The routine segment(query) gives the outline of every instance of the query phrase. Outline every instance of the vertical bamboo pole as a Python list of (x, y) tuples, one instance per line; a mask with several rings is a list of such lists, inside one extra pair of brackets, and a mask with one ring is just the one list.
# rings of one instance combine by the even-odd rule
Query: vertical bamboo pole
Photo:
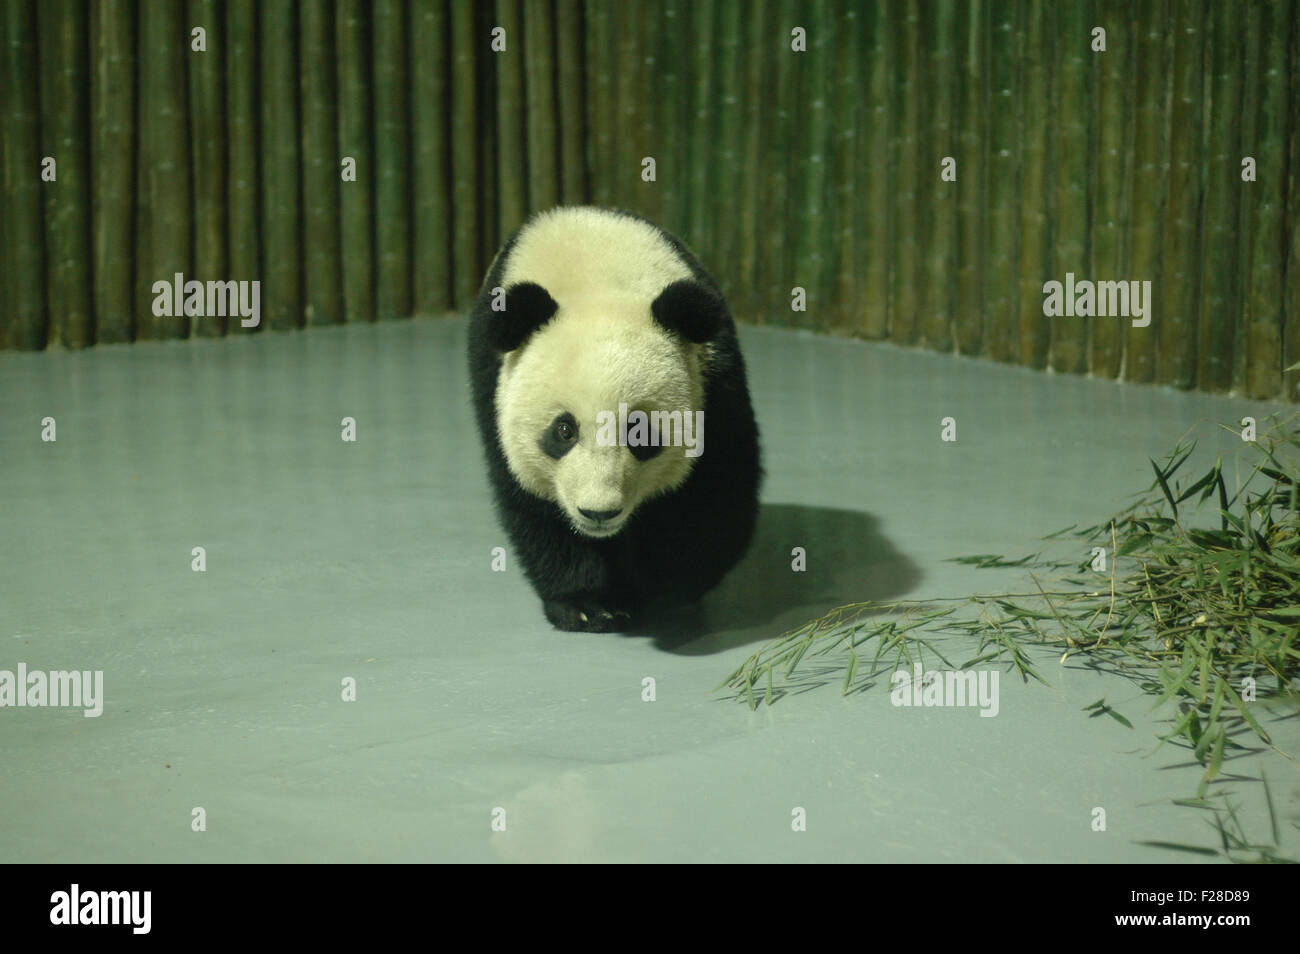
[(717, 180), (711, 175), (717, 143), (714, 138), (717, 113), (714, 102), (716, 90), (712, 68), (714, 61), (717, 20), (717, 0), (698, 0), (693, 7), (692, 44), (681, 53), (690, 58), (691, 71), (688, 89), (691, 97), (692, 113), (687, 151), (690, 163), (689, 198), (689, 228), (684, 240), (698, 253), (706, 257), (714, 242), (711, 183)]
[(506, 50), (491, 52), (490, 61), (495, 65), (497, 82), (497, 105), (496, 116), (498, 144), (496, 177), (498, 194), (497, 209), (499, 217), (497, 228), (504, 239), (522, 224), (530, 208), (526, 137), (528, 112), (524, 65), (528, 43), (523, 24), (523, 0), (496, 0), (496, 23), (505, 30)]
[[(1024, 107), (1021, 135), (1023, 163), (1020, 214), (1021, 239), (1019, 269), (1019, 363), (1036, 368), (1045, 367), (1049, 336), (1049, 321), (1079, 321), (1075, 318), (1048, 319), (1043, 312), (1043, 286), (1050, 266), (1055, 194), (1048, 177), (1052, 163), (1053, 105), (1045, 5), (1030, 0), (1023, 8), (1026, 14), (1021, 78)], [(1063, 276), (1053, 276), (1063, 282)]]
[(304, 319), (306, 324), (338, 323), (344, 319), (343, 298), (340, 278), (341, 256), (339, 211), (341, 168), (337, 153), (338, 106), (333, 10), (325, 4), (306, 3), (301, 6), (301, 56), (300, 93), (302, 108), (302, 174), (304, 209)]
[(954, 310), (954, 335), (957, 352), (965, 354), (979, 354), (984, 346), (984, 290), (985, 258), (988, 241), (988, 184), (985, 177), (988, 161), (989, 140), (988, 129), (989, 98), (987, 57), (984, 49), (987, 36), (983, 25), (987, 13), (982, 0), (972, 0), (961, 6), (957, 50), (961, 57), (959, 93), (960, 125), (957, 138), (958, 179), (957, 184), (959, 251), (957, 282), (957, 299)]
[(1167, 193), (1164, 163), (1166, 152), (1165, 82), (1167, 67), (1165, 52), (1168, 17), (1167, 4), (1162, 1), (1137, 5), (1137, 106), (1133, 148), (1134, 158), (1132, 219), (1132, 275), (1119, 277), (1151, 282), (1151, 300), (1145, 303), (1151, 323), (1145, 327), (1134, 327), (1130, 321), (1124, 321), (1126, 341), (1126, 379), (1150, 383), (1154, 378), (1155, 335), (1165, 309), (1161, 298), (1167, 292), (1161, 273), (1160, 223), (1165, 212)]
[[(220, 6), (213, 0), (189, 0), (186, 28), (202, 27), (206, 32), (206, 52), (189, 52), (188, 57), (190, 120), (189, 128), (194, 198), (194, 278), (200, 281), (227, 280), (226, 241), (227, 233), (226, 162), (227, 144), (224, 80), (225, 31)], [(231, 323), (230, 316), (209, 315), (191, 319), (191, 334), (206, 337), (223, 335)], [(237, 305), (232, 311), (238, 315)]]
[[(1126, 137), (1134, 116), (1133, 80), (1137, 68), (1133, 59), (1136, 31), (1127, 0), (1103, 0), (1095, 24), (1106, 30), (1107, 50), (1093, 53), (1089, 43), (1089, 55), (1097, 74), (1096, 137), (1096, 193), (1090, 279), (1122, 281), (1130, 277), (1128, 251), (1133, 154)], [(1095, 375), (1113, 379), (1121, 374), (1124, 344), (1123, 317), (1097, 317), (1090, 320), (1089, 370)]]
[(183, 6), (163, 3), (140, 17), (139, 78), (139, 141), (136, 221), (135, 330), (137, 339), (182, 337), (190, 321), (183, 315), (154, 316), (153, 282), (172, 282), (177, 272), (191, 279), (192, 213), (185, 97), (185, 79), (191, 38), (183, 23)]
[(135, 161), (135, 37), (137, 29), (134, 0), (107, 0), (90, 5), (91, 69), (91, 105), (92, 291), (96, 343), (123, 342), (131, 340), (133, 297), (133, 172)]
[(45, 205), (46, 283), (51, 342), (81, 348), (93, 342), (90, 289), (90, 191), (87, 86), (87, 7), (84, 0), (47, 0), (39, 5), (39, 61), (42, 84), (41, 148), (44, 155), (56, 159), (57, 180), (43, 183)]
[(840, 335), (851, 334), (857, 329), (861, 313), (860, 276), (857, 271), (859, 231), (866, 224), (855, 218), (854, 198), (864, 154), (861, 104), (864, 86), (862, 71), (861, 21), (869, 12), (851, 4), (838, 7), (831, 25), (833, 59), (826, 69), (833, 77), (827, 81), (831, 88), (828, 110), (833, 121), (828, 142), (830, 208), (824, 242), (828, 244), (826, 258), (830, 281), (827, 292), (831, 311), (829, 329)]
[[(560, 129), (560, 185), (559, 200), (567, 205), (582, 204), (586, 199), (586, 182), (584, 148), (586, 129), (583, 92), (584, 86), (582, 31), (582, 0), (556, 0), (556, 53), (558, 76), (558, 114)], [(651, 39), (658, 40), (662, 33), (657, 31)]]
[(425, 314), (444, 312), (452, 307), (450, 284), (450, 225), (447, 109), (448, 99), (448, 19), (444, 0), (411, 3), (409, 30), (412, 48), (412, 113), (414, 213), (412, 264), (413, 274), (413, 310)]
[[(1283, 238), (1287, 245), (1285, 270), (1286, 310), (1283, 332), (1283, 367), (1287, 368), (1300, 363), (1300, 122), (1295, 115), (1300, 103), (1300, 40), (1291, 47), (1287, 73), (1291, 79), (1290, 94), (1292, 109), (1288, 124), (1290, 167), (1288, 189), (1288, 211), (1286, 219), (1290, 226), (1289, 234), (1284, 234)], [(1284, 395), (1290, 402), (1300, 400), (1300, 369), (1283, 374)], [(1300, 28), (1300, 0), (1291, 0), (1291, 20), (1294, 37)]]
[[(660, 206), (660, 224), (672, 232), (685, 236), (687, 222), (684, 214), (687, 161), (685, 129), (689, 113), (681, 104), (686, 94), (681, 49), (682, 38), (687, 31), (682, 18), (687, 16), (681, 0), (665, 0), (660, 10), (661, 22), (656, 37), (657, 42), (658, 80), (655, 86), (658, 132), (650, 149), (657, 162), (657, 180), (655, 184)], [(596, 78), (588, 76), (587, 90), (589, 94)], [(589, 128), (588, 137), (595, 134), (594, 128)], [(588, 49), (588, 64), (592, 54)]]
[(833, 230), (833, 218), (827, 203), (829, 188), (828, 174), (829, 152), (832, 147), (830, 136), (830, 79), (836, 67), (833, 61), (833, 23), (826, 14), (829, 4), (823, 3), (810, 8), (803, 23), (808, 28), (808, 52), (796, 58), (800, 74), (800, 93), (793, 113), (799, 132), (792, 141), (793, 151), (799, 155), (798, 167), (800, 182), (799, 214), (791, 217), (798, 225), (795, 237), (795, 256), (800, 280), (808, 291), (808, 312), (795, 316), (795, 325), (824, 331), (829, 329), (835, 304), (833, 296), (827, 245)]
[[(664, 102), (667, 74), (677, 69), (677, 64), (668, 62), (675, 54), (671, 46), (677, 26), (675, 12), (672, 17), (667, 16), (669, 4), (650, 4), (638, 4), (637, 29), (641, 37), (639, 77), (640, 91), (638, 139), (641, 145), (635, 168), (642, 214), (654, 221), (671, 229), (666, 217), (670, 214), (669, 196), (664, 187), (666, 173), (676, 157), (668, 155), (681, 149), (676, 126), (666, 124), (665, 119), (672, 106)], [(641, 158), (653, 156), (656, 164), (656, 182), (641, 181)]]
[(1287, 151), (1287, 117), (1293, 117), (1297, 105), (1290, 101), (1289, 49), (1295, 24), (1288, 22), (1288, 3), (1260, 5), (1261, 63), (1257, 75), (1249, 80), (1257, 91), (1255, 138), (1247, 144), (1248, 153), (1257, 160), (1257, 180), (1242, 186), (1256, 191), (1250, 236), (1252, 255), (1248, 292), (1246, 395), (1258, 399), (1279, 397), (1282, 392), (1282, 315), (1287, 294), (1283, 284), (1285, 261), (1285, 239), (1284, 224)]
[[(258, 193), (258, 159), (259, 149), (257, 100), (258, 94), (257, 22), (256, 11), (251, 0), (229, 0), (226, 9), (226, 47), (224, 51), (226, 82), (226, 123), (229, 148), (227, 159), (227, 258), (231, 280), (252, 281), (261, 279), (261, 244)], [(244, 326), (241, 321), (227, 321), (227, 330), (236, 333), (256, 333), (262, 326)]]
[(665, 147), (672, 148), (676, 143), (675, 126), (664, 126), (660, 100), (663, 95), (663, 76), (666, 65), (663, 58), (665, 35), (675, 28), (675, 24), (666, 20), (662, 6), (655, 4), (639, 4), (639, 29), (642, 37), (641, 102), (639, 139), (642, 144), (641, 155), (656, 157), (656, 182), (640, 182), (643, 212), (649, 219), (662, 224), (667, 211), (664, 191), (658, 177), (658, 162), (663, 158)]
[(640, 34), (639, 5), (621, 4), (613, 14), (615, 42), (615, 146), (613, 154), (613, 200), (616, 205), (644, 214), (644, 196), (652, 185), (643, 181), (641, 160), (648, 154), (651, 145), (643, 140), (644, 131), (641, 114), (646, 105), (643, 95), (643, 40)]
[(1242, 296), (1237, 253), (1241, 239), (1237, 230), (1240, 193), (1242, 189), (1240, 129), (1243, 49), (1242, 32), (1234, 7), (1221, 1), (1213, 4), (1208, 62), (1211, 70), (1208, 141), (1208, 164), (1204, 198), (1205, 208), (1200, 267), (1204, 283), (1198, 323), (1197, 386), (1207, 390), (1223, 392), (1232, 387), (1232, 353), (1234, 332), (1241, 312)]
[[(1056, 41), (1054, 61), (1059, 64), (1059, 91), (1056, 112), (1057, 145), (1053, 170), (1057, 199), (1057, 222), (1050, 277), (1063, 282), (1068, 271), (1080, 279), (1095, 280), (1099, 277), (1089, 271), (1090, 242), (1089, 147), (1089, 118), (1092, 105), (1088, 97), (1089, 57), (1099, 56), (1090, 50), (1090, 32), (1094, 24), (1091, 0), (1079, 0), (1048, 9)], [(1050, 335), (1051, 367), (1061, 372), (1080, 373), (1087, 369), (1087, 330), (1095, 318), (1045, 319)]]
[(1246, 391), (1248, 357), (1247, 336), (1250, 319), (1250, 286), (1254, 245), (1250, 238), (1254, 225), (1254, 205), (1258, 193), (1253, 184), (1242, 181), (1242, 164), (1245, 156), (1257, 157), (1258, 84), (1260, 75), (1263, 40), (1261, 36), (1261, 11), (1259, 3), (1245, 7), (1244, 24), (1240, 12), (1235, 20), (1244, 35), (1243, 54), (1241, 62), (1242, 90), (1240, 121), (1240, 155), (1237, 159), (1236, 200), (1237, 269), (1240, 283), (1240, 299), (1234, 304), (1238, 311), (1232, 338), (1232, 389), (1239, 393)]
[[(942, 179), (940, 163), (944, 157), (957, 158), (957, 143), (953, 121), (956, 56), (954, 47), (956, 14), (954, 0), (929, 0), (924, 7), (926, 16), (922, 23), (923, 48), (927, 52), (923, 82), (924, 96), (925, 147), (920, 161), (919, 216), (923, 270), (924, 274), (920, 330), (926, 347), (940, 351), (951, 351), (953, 347), (953, 295), (958, 262), (957, 183)], [(958, 179), (963, 170), (958, 162)]]
[(498, 252), (504, 236), (498, 236), (497, 223), (499, 219), (496, 170), (498, 166), (497, 126), (493, 119), (499, 109), (489, 41), (492, 29), (496, 26), (493, 8), (490, 4), (479, 4), (475, 6), (472, 23), (475, 57), (472, 79), (477, 88), (477, 115), (475, 129), (477, 171), (480, 187), (475, 197), (478, 228), (478, 287), (484, 274)]
[(559, 123), (557, 111), (554, 13), (549, 3), (533, 1), (524, 5), (524, 44), (522, 49), (527, 93), (527, 167), (529, 187), (529, 205), (536, 210), (549, 209), (557, 204), (559, 193), (558, 159), (559, 155), (557, 134)]
[(591, 196), (596, 205), (612, 205), (613, 193), (611, 174), (616, 164), (614, 153), (614, 129), (616, 117), (616, 106), (614, 92), (614, 28), (612, 6), (604, 3), (591, 3), (585, 9), (586, 28), (584, 48), (587, 59), (587, 166), (591, 174)]
[(0, 234), (0, 268), (4, 271), (5, 293), (0, 303), (0, 345), (6, 348), (37, 349), (46, 345), (46, 315), (43, 277), (45, 270), (42, 182), (41, 178), (40, 109), (36, 72), (30, 65), (36, 61), (36, 33), (34, 4), (21, 0), (8, 0), (0, 10), (4, 20), (0, 49), (0, 75), (6, 95), (0, 101), (4, 121), (0, 125), (0, 159), (4, 188), (0, 193), (0, 206), (6, 226)]
[(1161, 321), (1155, 329), (1158, 353), (1157, 381), (1185, 389), (1194, 386), (1196, 378), (1197, 317), (1200, 287), (1201, 163), (1203, 159), (1201, 117), (1205, 102), (1202, 90), (1205, 24), (1207, 11), (1204, 0), (1175, 0), (1171, 33), (1173, 42), (1168, 191), (1162, 250), (1163, 271)]
[(375, 134), (375, 233), (377, 266), (376, 305), (379, 321), (409, 316), (411, 310), (409, 142), (409, 85), (406, 17), (403, 0), (383, 0), (373, 6), (373, 39)]
[(787, 32), (797, 26), (805, 31), (806, 52), (789, 52), (779, 89), (780, 148), (774, 158), (783, 167), (785, 220), (788, 224), (788, 230), (780, 243), (780, 253), (784, 261), (783, 272), (786, 307), (777, 310), (780, 325), (800, 327), (808, 320), (808, 313), (794, 312), (788, 307), (793, 286), (804, 288), (806, 309), (813, 312), (821, 305), (805, 254), (804, 230), (810, 222), (806, 194), (807, 181), (805, 173), (808, 145), (806, 126), (808, 107), (806, 92), (810, 56), (815, 56), (816, 27), (811, 18), (812, 7), (783, 1)]
[(934, 60), (936, 53), (936, 0), (917, 0), (914, 11), (917, 22), (917, 35), (910, 87), (915, 104), (915, 126), (912, 136), (915, 144), (913, 155), (915, 189), (913, 231), (915, 238), (915, 270), (912, 286), (914, 325), (909, 343), (929, 348), (926, 338), (932, 299), (937, 291), (928, 285), (930, 257), (934, 253), (937, 237), (933, 230), (933, 194), (938, 176), (938, 148), (933, 141), (934, 123), (941, 120), (931, 114), (931, 98), (934, 94)]
[(918, 83), (921, 77), (918, 65), (919, 29), (919, 12), (916, 0), (890, 5), (892, 41), (896, 49), (892, 80), (892, 95), (895, 106), (891, 145), (894, 189), (891, 199), (893, 206), (893, 273), (891, 277), (891, 339), (897, 343), (912, 344), (917, 340), (919, 323), (918, 304), (919, 278), (923, 275), (919, 266), (918, 195), (921, 158), (917, 147), (920, 124)]
[(261, 297), (262, 323), (274, 331), (299, 327), (302, 323), (301, 293), (300, 160), (297, 90), (298, 64), (296, 8), (289, 0), (266, 0), (258, 5), (260, 53), (261, 228), (263, 239), (263, 260)]
[[(743, 83), (742, 93), (743, 122), (739, 177), (740, 189), (737, 218), (738, 258), (737, 281), (731, 296), (731, 305), (738, 318), (749, 321), (758, 320), (764, 308), (764, 298), (760, 292), (759, 261), (762, 174), (765, 157), (761, 147), (762, 114), (768, 107), (763, 98), (765, 66), (772, 33), (768, 15), (769, 0), (757, 0), (747, 9), (742, 26), (744, 39), (740, 54)], [(661, 123), (662, 139), (677, 127), (670, 121)], [(677, 69), (666, 58), (662, 64), (665, 71)]]
[[(780, 238), (798, 225), (798, 220), (792, 217), (787, 161), (791, 141), (790, 112), (793, 79), (798, 65), (795, 61), (800, 54), (791, 51), (791, 31), (799, 24), (790, 4), (781, 0), (774, 0), (769, 9), (769, 25), (760, 54), (770, 63), (764, 94), (767, 107), (763, 112), (761, 134), (764, 145), (762, 178), (765, 205), (771, 220), (781, 224), (779, 228), (765, 230), (758, 244), (759, 270), (765, 304), (762, 314), (765, 323), (784, 325), (791, 322), (791, 288), (799, 283), (793, 272), (788, 243)], [(688, 118), (694, 115), (694, 106), (691, 102), (687, 107)], [(694, 136), (692, 142), (696, 149), (701, 147)], [(686, 95), (690, 96), (690, 83), (688, 79)]]
[(344, 320), (348, 322), (367, 322), (375, 319), (374, 209), (375, 167), (374, 161), (370, 69), (370, 24), (366, 12), (369, 7), (358, 0), (337, 0), (335, 39), (337, 52), (338, 104), (337, 157), (341, 170), (344, 159), (354, 160), (355, 180), (340, 180), (340, 245)]
[(486, 50), (486, 41), (476, 34), (472, 5), (453, 1), (451, 8), (452, 68), (452, 211), (454, 307), (459, 310), (469, 307), (482, 281), (484, 271), (479, 252), (479, 209), (478, 138), (474, 133), (478, 110), (476, 75), (481, 48)]
[(988, 311), (986, 345), (987, 356), (1000, 361), (1014, 361), (1017, 354), (1017, 320), (1019, 305), (1018, 263), (1020, 254), (1019, 225), (1021, 149), (1017, 76), (1022, 37), (1018, 31), (1018, 4), (991, 3), (985, 27), (989, 34), (987, 49), (990, 78), (988, 193), (989, 223), (988, 273), (986, 298)]
[(878, 0), (865, 9), (861, 48), (865, 61), (865, 101), (862, 107), (865, 133), (864, 160), (857, 172), (856, 217), (861, 224), (864, 240), (859, 246), (857, 266), (861, 273), (860, 331), (868, 339), (882, 339), (890, 334), (891, 300), (890, 279), (893, 267), (892, 221), (891, 136), (894, 108), (889, 92), (889, 83), (895, 69), (896, 50), (891, 43), (890, 16), (894, 6), (887, 0)]

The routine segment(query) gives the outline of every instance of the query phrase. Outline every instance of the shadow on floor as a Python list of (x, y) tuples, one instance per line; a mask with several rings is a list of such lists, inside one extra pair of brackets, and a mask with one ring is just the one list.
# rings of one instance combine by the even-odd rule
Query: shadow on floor
[[(898, 599), (915, 587), (923, 577), (918, 567), (878, 531), (878, 520), (869, 513), (791, 504), (764, 504), (761, 508), (753, 544), (743, 560), (718, 587), (697, 604), (651, 618), (628, 635), (653, 637), (658, 648), (685, 655), (708, 655), (750, 643), (767, 641), (840, 605), (856, 601)], [(792, 549), (797, 546), (806, 550), (806, 568), (802, 573), (792, 570)]]

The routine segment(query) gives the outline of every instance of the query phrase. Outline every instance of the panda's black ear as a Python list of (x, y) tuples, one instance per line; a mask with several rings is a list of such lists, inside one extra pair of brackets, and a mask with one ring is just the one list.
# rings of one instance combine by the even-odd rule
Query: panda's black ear
[(663, 327), (678, 334), (695, 343), (702, 343), (713, 339), (721, 330), (726, 314), (726, 306), (720, 297), (700, 283), (689, 280), (678, 280), (668, 285), (652, 303), (651, 308), (655, 320)]
[(514, 285), (505, 291), (503, 310), (498, 311), (489, 306), (488, 316), (490, 341), (497, 350), (504, 352), (514, 351), (522, 345), (532, 333), (549, 321), (558, 308), (558, 304), (543, 287), (533, 282), (523, 282)]

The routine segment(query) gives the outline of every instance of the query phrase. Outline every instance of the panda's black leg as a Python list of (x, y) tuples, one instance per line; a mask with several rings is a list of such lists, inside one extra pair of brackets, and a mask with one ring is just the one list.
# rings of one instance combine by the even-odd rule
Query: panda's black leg
[(611, 604), (608, 600), (595, 595), (579, 594), (559, 599), (544, 600), (544, 611), (547, 619), (559, 630), (580, 632), (618, 632), (628, 628), (633, 618), (628, 610)]

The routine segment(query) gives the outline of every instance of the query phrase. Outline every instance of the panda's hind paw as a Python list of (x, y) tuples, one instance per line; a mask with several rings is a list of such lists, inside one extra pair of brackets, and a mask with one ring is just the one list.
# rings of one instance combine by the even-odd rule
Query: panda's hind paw
[(580, 632), (617, 632), (626, 629), (631, 621), (631, 614), (624, 610), (608, 607), (590, 598), (573, 598), (569, 599), (543, 601), (546, 618), (559, 630)]

